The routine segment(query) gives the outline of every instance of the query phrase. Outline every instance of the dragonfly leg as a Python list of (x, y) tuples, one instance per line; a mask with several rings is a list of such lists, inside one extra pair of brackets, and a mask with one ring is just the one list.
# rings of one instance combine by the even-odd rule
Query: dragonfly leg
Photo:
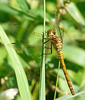
[(52, 43), (51, 42), (51, 47), (44, 47), (51, 50), (51, 52), (48, 54), (52, 54)]
[[(46, 37), (47, 38), (44, 37), (44, 33), (43, 32), (42, 39), (42, 43), (44, 44), (48, 42), (49, 42), (50, 39)], [(44, 42), (44, 39), (47, 39), (48, 39), (48, 40)]]
[(46, 30), (45, 33), (43, 32), (42, 31), (43, 35), (47, 36), (46, 32), (47, 34)]
[(51, 47), (44, 47), (47, 49), (51, 49)]
[(49, 55), (52, 54), (52, 50), (51, 53), (43, 54), (39, 56), (45, 55)]
[[(50, 39), (48, 38), (44, 38), (44, 32), (42, 38), (42, 43), (44, 44), (50, 41)], [(51, 52), (46, 54), (42, 54), (41, 57), (43, 55), (47, 55), (52, 54), (52, 45), (51, 43), (51, 47), (46, 47), (44, 48), (51, 49)], [(44, 39), (48, 39), (48, 40), (44, 42)]]
[(52, 54), (52, 48), (46, 47), (44, 48), (51, 49), (51, 52), (46, 54), (47, 55)]
[(51, 43), (51, 47), (46, 47), (44, 48), (51, 49), (51, 52), (49, 53), (43, 54), (40, 56), (44, 55), (48, 55), (52, 54), (52, 45)]
[(52, 55), (52, 44), (51, 42), (51, 47), (48, 49), (51, 49), (50, 55), (51, 53)]
[(44, 44), (48, 42), (49, 42), (50, 39), (44, 42), (42, 43)]

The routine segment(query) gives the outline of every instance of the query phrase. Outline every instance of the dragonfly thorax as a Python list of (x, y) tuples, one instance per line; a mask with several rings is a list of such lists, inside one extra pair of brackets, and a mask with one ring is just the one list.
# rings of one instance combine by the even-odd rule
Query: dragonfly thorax
[(47, 32), (49, 40), (50, 39), (53, 46), (57, 51), (61, 51), (63, 46), (61, 38), (59, 38), (56, 34), (56, 30), (54, 29), (49, 29)]
[(51, 39), (56, 36), (56, 30), (54, 29), (49, 29), (47, 32), (47, 33), (48, 38), (52, 38)]

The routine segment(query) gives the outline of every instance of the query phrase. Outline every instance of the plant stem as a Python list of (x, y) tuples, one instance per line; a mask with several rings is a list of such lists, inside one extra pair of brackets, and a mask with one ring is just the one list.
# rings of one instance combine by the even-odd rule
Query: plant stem
[(42, 39), (42, 53), (41, 59), (41, 63), (40, 76), (40, 100), (45, 100), (45, 55), (42, 55), (45, 54), (45, 44), (43, 44), (43, 42), (45, 42), (44, 38), (45, 32), (45, 23), (46, 15), (45, 17), (46, 13), (45, 15), (46, 9), (45, 4), (45, 0), (44, 1), (44, 26), (43, 31), (44, 31)]
[(56, 99), (56, 91), (58, 83), (58, 79), (60, 66), (60, 60), (58, 66), (58, 71), (56, 79), (56, 83), (54, 96), (54, 100)]

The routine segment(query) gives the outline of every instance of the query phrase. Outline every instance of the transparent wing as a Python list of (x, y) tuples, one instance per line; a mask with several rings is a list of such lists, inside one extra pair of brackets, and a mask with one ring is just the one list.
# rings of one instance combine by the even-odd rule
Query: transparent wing
[[(21, 54), (25, 55), (23, 54), (29, 55), (30, 53), (30, 56), (35, 57), (35, 54), (38, 58), (41, 54), (42, 48), (42, 38), (43, 30), (43, 26), (39, 26), (34, 29), (30, 29), (29, 30), (28, 25), (26, 25), (23, 27), (21, 26), (24, 26), (18, 23), (12, 23), (14, 22), (10, 23), (9, 23), (7, 27), (9, 32), (8, 32), (10, 35), (10, 32), (13, 39), (11, 40), (11, 44), (8, 44), (8, 46), (12, 48), (12, 45), (14, 47), (17, 52), (17, 53)], [(48, 47), (48, 44), (46, 44), (46, 47)], [(22, 38), (20, 41), (21, 36)]]
[(61, 38), (62, 42), (63, 42), (64, 31), (62, 27), (61, 29), (58, 25), (57, 31), (58, 30), (59, 37)]
[[(28, 35), (28, 39), (24, 41), (24, 40), (20, 42), (17, 41), (12, 41), (11, 44), (8, 44), (8, 46), (12, 48), (12, 46), (14, 47), (16, 51), (20, 54), (22, 54), (25, 55), (23, 53), (24, 53), (28, 55), (30, 54), (30, 56), (35, 57), (35, 54), (37, 57), (40, 57), (42, 51), (42, 35), (43, 33), (37, 33), (37, 32), (34, 32), (35, 30), (33, 30), (33, 32), (31, 32), (31, 34)], [(49, 45), (47, 44), (47, 45)], [(11, 45), (13, 45), (11, 46)], [(13, 26), (12, 26), (13, 27)], [(37, 33), (37, 34), (36, 33)]]
[[(18, 23), (12, 23), (14, 22), (8, 24), (8, 29), (11, 34), (12, 34), (15, 38), (17, 34), (17, 38), (19, 33), (20, 35), (21, 33), (22, 39), (21, 41), (25, 41), (25, 38), (29, 35), (33, 34), (34, 36), (38, 38), (42, 38), (43, 31), (44, 30), (40, 28), (40, 31), (39, 28), (36, 28), (30, 29), (29, 26), (25, 25), (25, 26)], [(16, 29), (16, 33), (15, 31)]]
[[(15, 23), (8, 23), (6, 27), (7, 32), (6, 32), (9, 38), (10, 38), (11, 44), (8, 44), (8, 45), (11, 49), (13, 45), (14, 48), (17, 52), (18, 53), (21, 55), (25, 55), (23, 54), (29, 55), (33, 57), (33, 56), (36, 57), (34, 56), (35, 54), (38, 58), (41, 54), (42, 49), (41, 51), (42, 47), (42, 34), (43, 34), (41, 29), (41, 33), (35, 29), (32, 30), (31, 28), (29, 31), (28, 27), (26, 27), (22, 29), (21, 28), (21, 26), (19, 24)], [(23, 34), (20, 33), (20, 28), (21, 30), (23, 30)], [(22, 37), (21, 41), (19, 38), (21, 38)], [(19, 34), (21, 35), (23, 36), (19, 36)], [(11, 36), (10, 34), (11, 32)], [(31, 30), (33, 31), (30, 31)]]
[(57, 33), (57, 35), (61, 38), (62, 42), (63, 42), (64, 31), (62, 27), (60, 25), (60, 16), (59, 18), (60, 14), (56, 14), (59, 12), (55, 12), (55, 23), (54, 28), (58, 29), (57, 30), (58, 35)]

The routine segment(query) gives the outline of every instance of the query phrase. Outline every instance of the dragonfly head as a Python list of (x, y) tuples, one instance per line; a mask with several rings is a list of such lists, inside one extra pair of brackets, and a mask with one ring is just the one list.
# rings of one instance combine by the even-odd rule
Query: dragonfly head
[(50, 39), (51, 38), (56, 35), (56, 30), (54, 29), (50, 29), (47, 31), (47, 35)]

